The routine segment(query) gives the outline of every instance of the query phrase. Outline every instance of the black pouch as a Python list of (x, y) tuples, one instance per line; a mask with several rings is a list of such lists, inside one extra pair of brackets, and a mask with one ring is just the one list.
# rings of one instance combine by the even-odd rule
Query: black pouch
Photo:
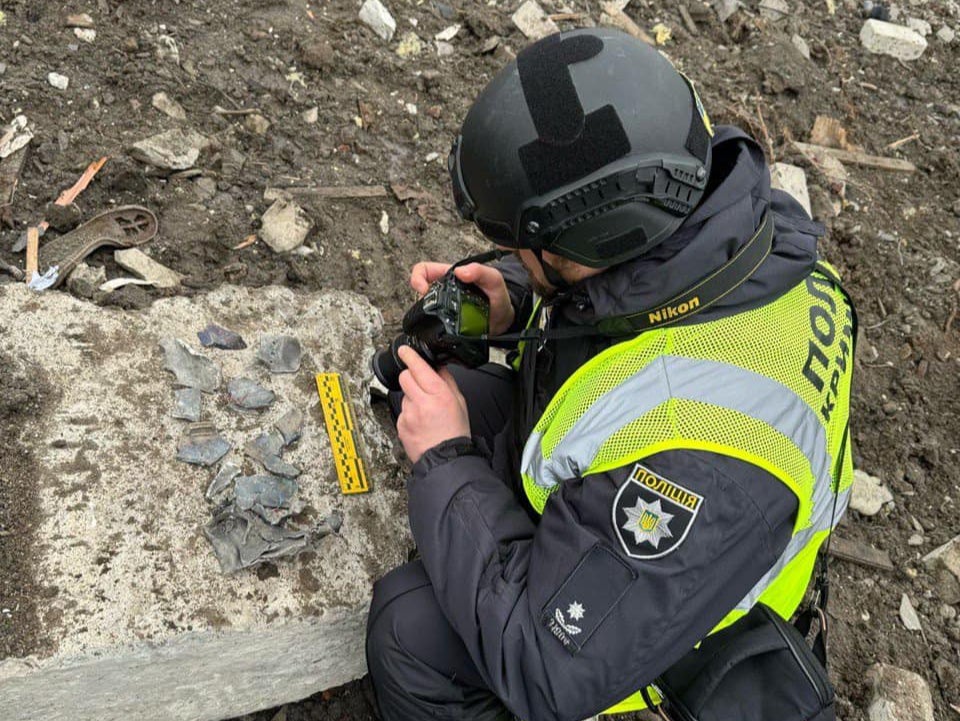
[[(653, 685), (664, 700), (660, 708), (672, 721), (835, 721), (834, 692), (823, 663), (818, 657), (822, 644), (814, 651), (798, 628), (786, 621), (764, 604), (757, 604), (749, 613), (730, 626), (710, 636), (658, 678)], [(808, 619), (798, 624), (810, 628)], [(653, 705), (645, 692), (648, 704)]]

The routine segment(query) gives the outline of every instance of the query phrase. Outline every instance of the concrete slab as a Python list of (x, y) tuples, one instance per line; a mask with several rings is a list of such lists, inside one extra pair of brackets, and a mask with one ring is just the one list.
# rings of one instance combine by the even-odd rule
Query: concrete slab
[[(365, 402), (353, 403), (374, 490), (367, 495), (341, 496), (313, 380), (316, 371), (341, 371), (355, 401), (367, 399), (372, 338), (380, 328), (379, 314), (363, 297), (348, 293), (298, 294), (284, 288), (246, 289), (225, 286), (203, 297), (162, 299), (142, 313), (100, 308), (55, 291), (36, 293), (10, 285), (0, 287), (0, 351), (45, 380), (50, 392), (41, 415), (16, 440), (36, 459), (34, 485), (42, 521), (32, 530), (32, 579), (43, 589), (35, 620), (11, 615), (0, 618), (0, 634), (38, 621), (42, 639), (30, 656), (0, 660), (0, 707), (4, 721), (69, 719), (73, 721), (215, 721), (298, 699), (364, 674), (363, 628), (373, 580), (404, 559), (410, 545), (402, 483), (391, 443)], [(298, 557), (225, 577), (201, 531), (213, 508), (203, 495), (216, 470), (176, 462), (176, 449), (186, 422), (174, 419), (174, 377), (164, 369), (159, 339), (177, 337), (221, 366), (224, 378), (249, 377), (276, 393), (277, 401), (264, 412), (231, 409), (225, 386), (203, 398), (203, 421), (211, 421), (234, 446), (227, 458), (243, 466), (242, 446), (295, 407), (306, 415), (302, 438), (283, 457), (305, 471), (298, 479), (307, 508), (301, 520), (308, 525), (337, 510), (344, 516), (342, 530)], [(289, 333), (300, 339), (305, 356), (299, 373), (273, 375), (256, 358), (260, 334)], [(201, 348), (195, 333), (213, 321), (244, 335), (249, 348), (235, 351)]]

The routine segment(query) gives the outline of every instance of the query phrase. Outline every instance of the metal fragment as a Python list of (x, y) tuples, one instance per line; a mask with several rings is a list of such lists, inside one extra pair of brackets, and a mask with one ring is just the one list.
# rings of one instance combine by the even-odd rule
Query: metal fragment
[(201, 414), (202, 401), (201, 391), (196, 388), (183, 388), (175, 391), (175, 407), (171, 414), (173, 418), (196, 422), (200, 420)]
[(267, 365), (271, 372), (278, 373), (292, 373), (299, 370), (302, 358), (302, 350), (299, 342), (295, 337), (287, 335), (266, 335), (261, 337), (258, 358)]
[(219, 367), (206, 357), (191, 350), (183, 341), (173, 338), (165, 338), (160, 341), (160, 345), (165, 354), (165, 368), (175, 374), (178, 385), (199, 389), (204, 392), (211, 393), (217, 390), (222, 382), (222, 377)]
[(246, 444), (244, 451), (247, 456), (257, 461), (262, 463), (264, 458), (271, 456), (278, 456), (283, 448), (283, 437), (276, 431), (270, 431), (259, 436)]
[(232, 404), (239, 408), (247, 410), (261, 410), (272, 405), (276, 398), (275, 394), (249, 378), (236, 378), (229, 381), (228, 386), (228, 393)]
[(191, 424), (184, 433), (179, 446), (177, 456), (178, 460), (196, 465), (211, 466), (223, 457), (231, 448), (231, 444), (218, 433), (215, 427), (210, 423), (204, 422)]
[(301, 469), (285, 461), (279, 455), (272, 455), (263, 457), (262, 464), (270, 473), (287, 478), (294, 478), (298, 476), (302, 473)]
[(198, 337), (202, 346), (207, 347), (211, 347), (228, 350), (237, 350), (246, 348), (247, 345), (241, 336), (235, 332), (212, 323), (198, 333)]
[(294, 408), (289, 411), (280, 418), (275, 424), (275, 428), (282, 436), (284, 446), (289, 446), (301, 438), (304, 419), (304, 415), (301, 410)]
[(295, 480), (271, 475), (239, 476), (235, 482), (234, 495), (237, 508), (246, 511), (252, 511), (271, 524), (278, 524), (289, 516), (302, 510), (302, 505), (296, 498), (299, 487)]
[(280, 558), (295, 555), (308, 547), (312, 535), (308, 531), (288, 529), (270, 525), (252, 512), (239, 510), (231, 504), (219, 511), (203, 530), (217, 557), (223, 572), (229, 574), (244, 568)]
[(236, 464), (230, 461), (225, 461), (221, 466), (209, 485), (205, 494), (206, 499), (211, 500), (224, 491), (241, 472), (241, 468)]

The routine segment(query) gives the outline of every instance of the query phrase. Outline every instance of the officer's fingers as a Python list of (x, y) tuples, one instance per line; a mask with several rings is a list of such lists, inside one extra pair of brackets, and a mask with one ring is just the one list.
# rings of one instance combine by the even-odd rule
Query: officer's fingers
[(455, 275), (462, 281), (475, 284), (483, 290), (493, 300), (492, 296), (506, 290), (505, 283), (502, 275), (497, 269), (478, 263), (473, 263), (460, 267), (455, 270)]
[(440, 391), (445, 387), (445, 383), (437, 373), (418, 353), (408, 346), (403, 346), (399, 349), (398, 354), (417, 385), (423, 391), (430, 394), (434, 394)]
[(432, 283), (446, 273), (450, 266), (450, 264), (436, 262), (424, 261), (414, 265), (411, 271), (410, 282), (411, 287), (419, 294), (424, 294)]
[(415, 399), (422, 397), (424, 392), (417, 383), (412, 374), (409, 370), (403, 370), (399, 376), (399, 383), (404, 395), (401, 408), (406, 408), (403, 404), (408, 398)]

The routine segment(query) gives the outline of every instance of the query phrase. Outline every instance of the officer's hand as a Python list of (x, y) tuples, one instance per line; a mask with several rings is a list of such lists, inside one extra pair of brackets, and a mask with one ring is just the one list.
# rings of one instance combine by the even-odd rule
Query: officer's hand
[(409, 458), (416, 464), (425, 451), (444, 441), (459, 437), (470, 437), (470, 427), (465, 401), (449, 371), (442, 368), (438, 374), (418, 353), (408, 346), (402, 346), (398, 352), (400, 358), (407, 367), (399, 376), (400, 385), (404, 393), (400, 414), (397, 424), (398, 435)]
[[(515, 311), (511, 302), (503, 275), (493, 267), (477, 263), (472, 263), (455, 269), (456, 277), (466, 283), (472, 283), (478, 286), (488, 297), (490, 304), (490, 333), (495, 335), (503, 333), (513, 324)], [(434, 262), (419, 262), (411, 270), (410, 285), (420, 295), (425, 294), (432, 283), (442, 277), (450, 269), (450, 264)]]

